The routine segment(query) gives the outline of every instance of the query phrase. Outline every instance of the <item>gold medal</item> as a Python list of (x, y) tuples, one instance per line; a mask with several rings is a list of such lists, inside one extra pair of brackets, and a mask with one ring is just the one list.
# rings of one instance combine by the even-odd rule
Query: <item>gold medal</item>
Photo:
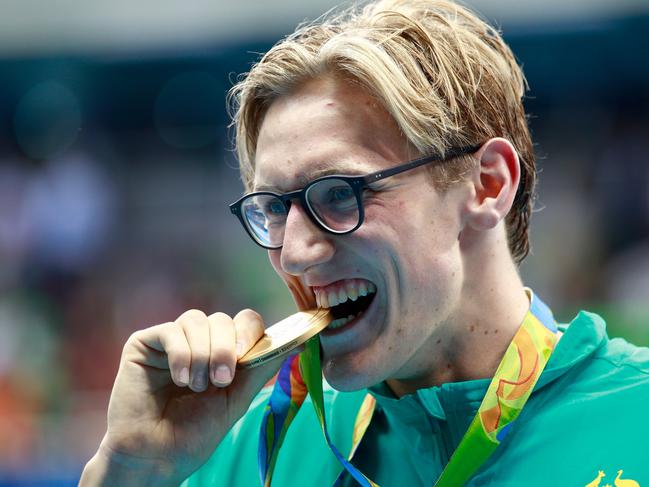
[(320, 308), (316, 310), (304, 311), (296, 313), (267, 328), (264, 335), (244, 356), (240, 358), (237, 364), (238, 368), (252, 368), (263, 364), (279, 356), (287, 354), (320, 332), (331, 323), (332, 317), (328, 310)]

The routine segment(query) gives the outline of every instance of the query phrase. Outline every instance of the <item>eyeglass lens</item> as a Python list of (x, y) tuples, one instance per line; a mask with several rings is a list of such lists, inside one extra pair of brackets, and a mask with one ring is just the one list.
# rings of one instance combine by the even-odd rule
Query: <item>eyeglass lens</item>
[[(353, 188), (345, 180), (334, 178), (327, 178), (319, 181), (308, 187), (305, 195), (309, 212), (326, 228), (337, 233), (349, 231), (357, 225), (359, 220), (359, 203)], [(281, 246), (283, 242), (285, 226), (287, 215), (287, 207), (278, 197), (267, 194), (252, 195), (242, 203), (242, 212), (249, 229), (263, 245), (273, 247)]]

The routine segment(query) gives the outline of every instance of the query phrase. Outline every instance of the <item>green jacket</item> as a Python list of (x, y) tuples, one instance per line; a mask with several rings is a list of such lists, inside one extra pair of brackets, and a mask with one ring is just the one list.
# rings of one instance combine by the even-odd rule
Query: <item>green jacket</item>
[[(636, 347), (621, 339), (608, 339), (604, 321), (596, 315), (582, 311), (569, 325), (560, 327), (564, 333), (525, 408), (495, 453), (467, 485), (471, 486), (582, 487), (618, 485), (617, 477), (634, 480), (640, 485), (649, 487), (649, 349)], [(382, 487), (432, 486), (458, 444), (479, 406), (490, 379), (448, 383), (396, 399), (383, 384), (370, 390), (377, 400), (376, 412), (353, 462), (366, 475)], [(341, 469), (325, 442), (311, 403), (308, 397), (286, 436), (273, 479), (273, 486), (331, 486)], [(267, 388), (259, 393), (247, 414), (235, 425), (207, 463), (184, 483), (185, 487), (211, 486), (252, 487), (260, 485), (257, 464), (257, 449), (260, 421), (271, 390)], [(342, 393), (325, 387), (325, 405), (330, 435), (335, 445), (344, 453), (349, 452), (355, 416), (366, 392)], [(356, 485), (348, 475), (344, 486)]]

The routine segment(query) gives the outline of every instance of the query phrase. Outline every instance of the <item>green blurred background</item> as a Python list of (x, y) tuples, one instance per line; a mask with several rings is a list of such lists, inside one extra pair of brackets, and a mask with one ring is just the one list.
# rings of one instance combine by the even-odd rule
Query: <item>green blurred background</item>
[[(330, 1), (296, 2), (152, 1), (0, 1), (0, 423), (0, 485), (75, 485), (84, 462), (93, 454), (104, 430), (107, 402), (123, 342), (136, 329), (173, 319), (190, 307), (233, 313), (244, 307), (255, 307), (271, 322), (294, 310), (290, 298), (268, 263), (265, 253), (252, 244), (226, 208), (241, 193), (225, 110), (225, 95), (233, 80), (277, 39), (335, 4)], [(649, 346), (649, 1), (623, 0), (615, 3), (601, 0), (518, 2), (511, 0), (477, 0), (468, 4), (499, 25), (525, 70), (532, 91), (526, 102), (541, 172), (537, 208), (533, 220), (533, 253), (521, 268), (524, 280), (551, 304), (560, 321), (568, 321), (580, 309), (596, 310), (608, 319), (610, 334)]]

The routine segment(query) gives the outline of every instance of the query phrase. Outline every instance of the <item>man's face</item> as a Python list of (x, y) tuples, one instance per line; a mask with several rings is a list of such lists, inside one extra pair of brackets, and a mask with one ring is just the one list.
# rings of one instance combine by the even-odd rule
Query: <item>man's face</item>
[[(443, 360), (440, 355), (453, 336), (452, 320), (458, 305), (463, 276), (459, 237), (462, 228), (461, 209), (467, 186), (459, 185), (443, 193), (435, 190), (425, 169), (419, 168), (381, 181), (364, 196), (365, 221), (359, 229), (349, 235), (330, 235), (315, 227), (297, 202), (292, 205), (287, 220), (283, 248), (268, 252), (275, 271), (289, 284), (300, 307), (305, 300), (330, 306), (342, 297), (351, 303), (356, 290), (367, 288), (369, 307), (346, 324), (322, 331), (323, 368), (327, 381), (338, 390), (355, 390), (389, 379), (415, 380)], [(386, 111), (360, 87), (331, 77), (307, 82), (294, 92), (277, 100), (270, 106), (260, 130), (256, 159), (255, 187), (285, 192), (301, 188), (309, 181), (326, 174), (360, 175), (397, 165), (417, 156)]]

